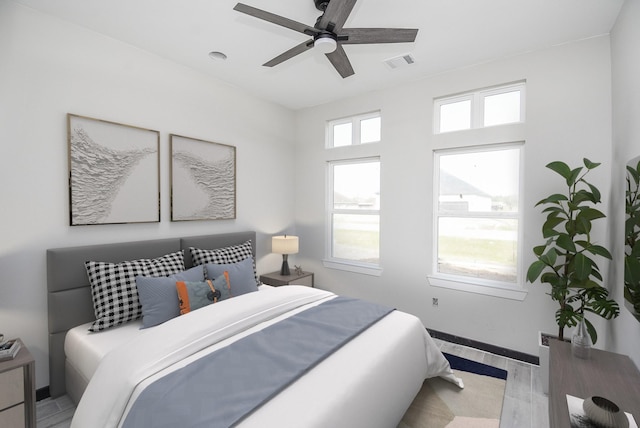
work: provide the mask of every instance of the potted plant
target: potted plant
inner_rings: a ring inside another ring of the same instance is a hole
[[[599,283],[603,279],[594,257],[611,259],[611,255],[606,248],[593,242],[591,238],[592,222],[606,216],[594,207],[601,202],[601,195],[597,187],[586,181],[585,176],[593,169],[600,165],[585,158],[583,162],[585,166],[572,169],[566,163],[558,161],[549,163],[546,167],[557,173],[565,180],[567,188],[565,193],[555,193],[535,204],[545,206],[542,212],[547,214],[546,220],[542,227],[542,233],[545,243],[532,248],[536,258],[527,271],[527,281],[532,283],[539,279],[551,287],[550,296],[559,305],[554,317],[558,326],[558,340],[564,340],[564,327],[575,327],[580,325],[593,344],[597,341],[597,335],[594,325],[585,317],[586,313],[592,313],[607,319],[617,317],[619,313],[619,305],[613,300],[608,298],[608,291]],[[540,367],[544,370],[542,360]]]
[[[625,210],[626,214],[625,229],[624,297],[628,308],[636,318],[640,321],[640,159],[635,166],[631,163],[627,167],[625,201]]]

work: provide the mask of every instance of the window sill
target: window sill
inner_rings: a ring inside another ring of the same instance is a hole
[[[516,286],[510,287],[493,284],[482,284],[462,281],[457,278],[451,278],[447,277],[431,275],[427,277],[429,282],[432,286],[473,293],[508,299],[522,301],[526,298],[528,291],[521,287]]]
[[[380,277],[382,273],[382,268],[376,265],[360,264],[355,262],[341,261],[325,259],[323,261],[323,265],[327,268],[346,271],[363,274]]]

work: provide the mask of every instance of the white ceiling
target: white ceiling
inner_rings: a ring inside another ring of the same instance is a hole
[[[415,43],[378,45],[344,45],[356,74],[343,80],[322,53],[308,51],[273,68],[262,67],[263,63],[307,39],[305,35],[234,11],[235,0],[14,0],[19,3],[82,26],[182,64],[243,89],[257,96],[293,109],[308,107],[390,86],[453,69],[573,41],[609,33],[625,0],[359,0],[344,27],[382,27],[419,28]],[[313,26],[320,13],[311,0],[241,0],[246,4]],[[414,55],[415,63],[405,68],[392,70],[384,64],[384,60],[407,53]],[[210,60],[209,51],[223,51],[229,58],[223,62]]]

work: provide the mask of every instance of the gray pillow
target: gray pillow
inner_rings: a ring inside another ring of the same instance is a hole
[[[142,305],[142,328],[148,328],[165,322],[180,315],[180,309],[176,286],[177,281],[199,282],[204,280],[204,271],[203,266],[196,266],[188,270],[166,277],[155,277],[137,276],[135,280],[138,291],[139,299]]]
[[[228,272],[232,296],[237,296],[258,290],[253,269],[253,257],[249,257],[239,262],[227,264],[222,264],[208,263],[205,265],[206,275],[208,279],[216,279],[226,271]]]

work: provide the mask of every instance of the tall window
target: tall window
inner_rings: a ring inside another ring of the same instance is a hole
[[[329,220],[330,228],[330,258],[359,263],[379,265],[380,203],[380,162],[378,157],[358,160],[339,161],[329,162],[330,200]]]
[[[380,178],[381,162],[377,143],[381,141],[381,112],[373,112],[335,120],[327,122],[326,142],[327,176],[327,238],[325,266],[332,268],[373,275],[380,275]]]
[[[429,281],[431,285],[520,300],[524,299],[527,292],[522,283],[521,255],[522,229],[521,186],[525,133],[525,83],[521,82],[472,91],[434,99],[434,170],[433,263]],[[503,143],[508,140],[517,143]]]
[[[521,144],[509,144],[502,146],[477,147],[459,150],[443,150],[435,153],[436,188],[435,213],[436,240],[435,245],[436,262],[434,266],[438,274],[457,276],[486,283],[497,283],[516,285],[518,280],[519,252],[520,202],[519,193]]]

